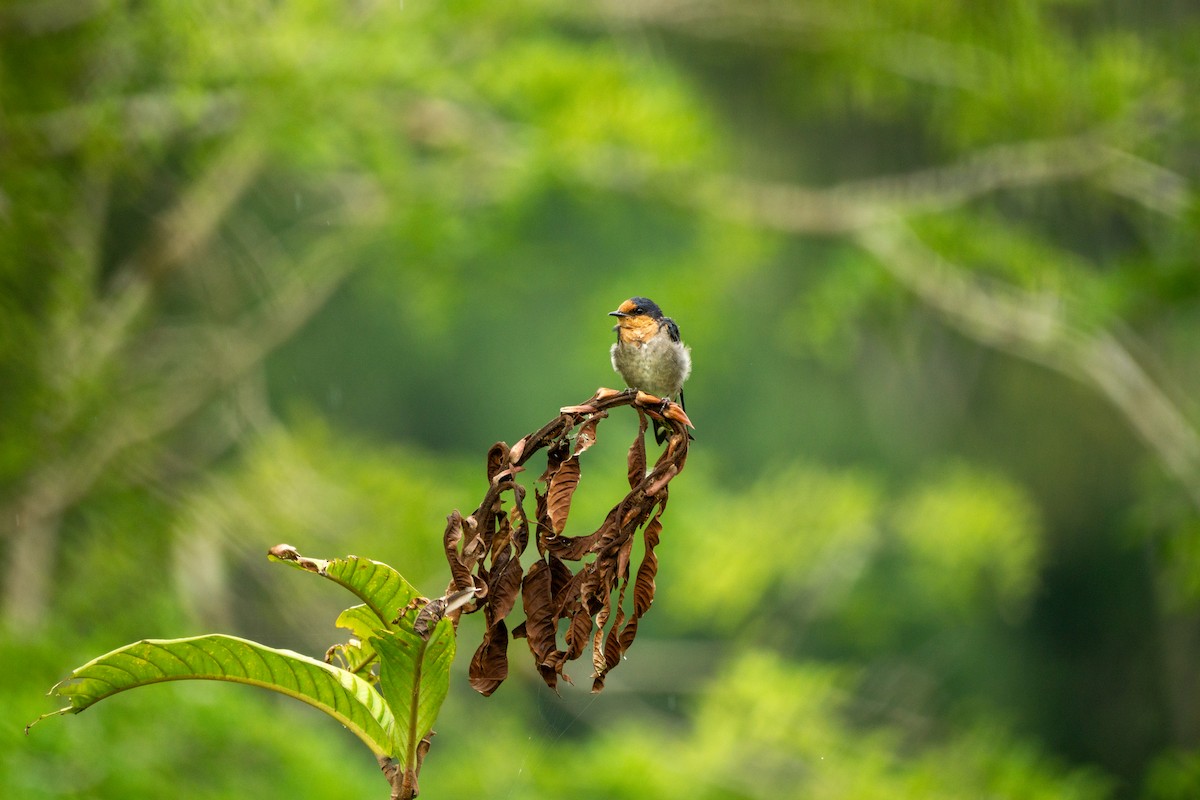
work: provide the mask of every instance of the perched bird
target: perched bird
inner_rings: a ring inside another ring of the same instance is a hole
[[[612,365],[630,387],[666,399],[678,398],[679,405],[684,408],[683,385],[691,371],[690,348],[682,344],[678,325],[669,317],[665,317],[659,305],[644,297],[632,297],[608,314],[619,318],[616,326],[617,340],[611,349]],[[656,439],[660,444],[666,436],[656,423],[655,430]]]

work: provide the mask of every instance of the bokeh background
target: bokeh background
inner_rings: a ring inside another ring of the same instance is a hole
[[[388,561],[430,596],[447,584],[439,543],[446,513],[478,505],[488,446],[523,435],[617,378],[609,368],[610,310],[630,294],[650,295],[677,319],[696,359],[687,394],[697,439],[665,518],[657,601],[603,695],[589,695],[586,657],[559,698],[540,684],[522,641],[512,643],[513,675],[492,699],[474,695],[464,676],[482,621],[464,620],[454,681],[421,782],[425,798],[1200,798],[1200,160],[1200,6],[1180,0],[793,0],[429,2],[425,0],[9,0],[0,7],[0,781],[5,798],[384,797],[387,788],[368,752],[327,717],[256,689],[204,683],[151,686],[22,734],[23,725],[55,705],[43,695],[74,666],[131,640],[224,631],[317,655],[340,638],[331,621],[347,600],[332,587],[266,562],[266,548],[284,541],[315,557],[352,553]],[[632,421],[617,414],[588,455],[571,525],[597,523],[619,490]]]

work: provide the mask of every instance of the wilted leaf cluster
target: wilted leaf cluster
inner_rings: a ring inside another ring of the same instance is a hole
[[[486,622],[482,641],[468,667],[471,686],[488,696],[508,677],[508,618],[519,596],[526,618],[512,629],[511,636],[527,640],[537,669],[548,686],[555,689],[567,662],[579,658],[590,640],[593,647],[593,692],[602,690],[607,675],[635,639],[639,622],[654,600],[657,559],[654,550],[659,541],[670,481],[683,469],[687,454],[689,421],[679,406],[640,392],[601,389],[584,404],[562,408],[559,416],[511,446],[498,441],[486,456],[489,487],[478,508],[465,518],[457,510],[449,516],[443,541],[452,576],[449,592],[475,589],[475,600],[462,610],[466,613],[482,611]],[[572,500],[581,478],[581,456],[597,439],[598,424],[617,406],[631,406],[638,414],[640,426],[628,453],[629,492],[612,507],[598,529],[572,537],[565,533]],[[530,457],[545,448],[547,464],[536,489],[532,519],[525,509],[526,489],[515,479]],[[648,469],[645,436],[650,415],[668,431],[665,446],[657,461]],[[641,529],[644,551],[635,573],[630,570],[637,530]],[[525,570],[520,561],[532,537],[538,556]],[[632,578],[632,609],[625,607]],[[560,647],[559,626],[566,623]]]

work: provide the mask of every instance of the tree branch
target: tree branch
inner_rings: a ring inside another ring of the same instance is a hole
[[[888,272],[962,331],[977,340],[1047,366],[1090,385],[1110,401],[1200,508],[1200,436],[1179,409],[1110,331],[1089,331],[1070,322],[1065,311],[1066,301],[1059,296],[1034,294],[1009,285],[989,284],[939,257],[902,225],[867,229],[859,232],[855,240],[875,256]]]

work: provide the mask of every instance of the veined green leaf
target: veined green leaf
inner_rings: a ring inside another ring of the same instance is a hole
[[[415,768],[417,761],[417,745],[431,731],[438,712],[448,692],[450,668],[455,652],[455,633],[451,619],[443,618],[434,627],[427,641],[413,632],[401,629],[377,637],[371,640],[381,658],[381,690],[396,721],[396,757],[405,768]]]
[[[334,649],[345,663],[343,667],[363,677],[374,684],[374,677],[369,674],[369,666],[378,658],[370,639],[388,630],[370,608],[363,603],[349,608],[340,613],[336,621],[337,626],[351,631],[354,637],[349,643],[336,645]]]
[[[348,630],[366,646],[369,639],[391,629],[390,627],[382,625],[378,617],[370,607],[364,604],[360,604],[346,609],[340,613],[336,621],[336,626]]]
[[[387,703],[369,683],[347,671],[292,651],[269,648],[241,638],[224,635],[209,635],[190,638],[140,641],[107,653],[78,668],[51,690],[51,695],[67,699],[70,705],[39,718],[83,711],[100,701],[131,688],[175,680],[219,680],[262,687],[296,698],[329,714],[358,736],[378,756],[393,756],[391,748],[395,738],[395,719]]]
[[[391,567],[380,562],[354,556],[326,561],[300,556],[291,546],[281,545],[271,549],[270,560],[288,564],[299,569],[322,576],[344,587],[360,598],[379,620],[383,627],[389,630],[393,628],[392,622],[403,608],[418,595],[416,589]]]

